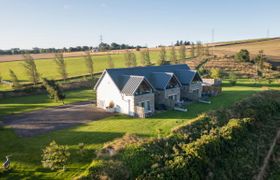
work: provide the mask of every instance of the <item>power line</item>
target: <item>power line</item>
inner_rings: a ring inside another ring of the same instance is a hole
[[[98,36],[100,37],[100,43],[103,43],[103,36],[102,35]]]

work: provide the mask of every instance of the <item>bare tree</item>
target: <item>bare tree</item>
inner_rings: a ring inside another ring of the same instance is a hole
[[[66,65],[63,55],[63,53],[56,53],[55,56],[55,63],[56,63],[58,67],[58,71],[61,77],[64,81],[67,79],[68,75],[66,69]]]
[[[31,82],[35,85],[39,82],[40,76],[39,78],[39,73],[38,73],[36,65],[34,61],[34,60],[31,55],[27,54],[25,54],[24,56],[23,54],[24,60],[24,61],[23,65],[25,69],[26,73],[26,74],[28,77],[30,82]]]

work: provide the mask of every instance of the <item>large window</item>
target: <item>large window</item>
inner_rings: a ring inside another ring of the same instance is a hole
[[[178,82],[174,76],[173,76],[169,82],[166,88],[169,89],[179,87],[179,86]]]
[[[143,101],[138,103],[138,106],[143,107],[145,112],[150,112],[151,110],[151,105],[149,100],[145,101]]]
[[[177,98],[179,97],[178,94],[172,94],[174,95],[170,95],[169,94],[168,99],[176,101],[180,100]]]
[[[152,92],[152,90],[149,84],[145,81],[143,81],[138,88],[135,93],[135,95],[140,95],[150,93]]]

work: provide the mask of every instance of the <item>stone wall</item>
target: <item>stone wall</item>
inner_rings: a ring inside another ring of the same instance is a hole
[[[150,107],[153,114],[155,111],[155,94],[153,93],[149,93],[147,94],[146,94],[134,96],[134,106],[135,110],[134,111],[137,116],[137,107],[140,101],[141,102],[146,101],[150,101]]]
[[[155,103],[158,104],[163,104],[167,106],[167,107],[174,106],[175,104],[175,102],[173,103],[169,101],[173,101],[167,98],[171,95],[177,94],[179,99],[180,99],[180,93],[181,95],[180,88],[171,88],[173,89],[168,89],[160,91],[157,91],[156,94]]]
[[[199,84],[195,84],[195,89],[194,87],[186,86],[181,87],[181,97],[184,98],[185,98],[195,101],[199,100],[201,98],[202,90],[202,85],[201,83]]]

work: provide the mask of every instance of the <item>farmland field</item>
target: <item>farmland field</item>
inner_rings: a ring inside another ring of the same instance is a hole
[[[265,81],[258,85],[251,81],[242,80],[237,86],[230,87],[226,81],[222,94],[211,99],[212,104],[205,104],[195,103],[188,107],[188,112],[169,111],[157,114],[151,118],[145,119],[137,119],[121,115],[93,122],[73,128],[61,130],[43,135],[27,138],[18,138],[11,129],[5,128],[1,129],[0,134],[0,158],[8,154],[12,154],[12,169],[7,172],[0,172],[0,177],[9,175],[10,179],[22,179],[27,178],[36,179],[41,178],[50,179],[68,179],[81,173],[88,167],[95,155],[95,151],[101,148],[103,144],[114,139],[122,136],[126,133],[134,133],[146,137],[153,137],[157,136],[157,129],[162,129],[164,135],[168,135],[172,128],[186,122],[190,122],[201,113],[211,110],[232,105],[233,103],[254,93],[263,90],[262,86],[270,86],[275,89],[279,89],[277,84],[268,85]],[[60,144],[68,145],[71,153],[71,157],[69,163],[65,172],[59,171],[52,171],[42,168],[40,161],[42,148],[49,144],[52,140],[56,140]],[[16,99],[16,105],[11,104],[15,101],[15,97],[1,102],[0,113],[9,114],[12,112],[21,112],[33,110],[38,108],[44,108],[55,104],[49,101],[46,96],[37,96],[24,97]],[[74,91],[69,97],[72,101],[95,98],[89,93],[92,91]],[[83,156],[77,153],[79,143],[85,143],[85,148],[86,152]],[[22,107],[27,105],[27,107]]]
[[[252,55],[256,55],[261,50],[263,50],[265,54],[273,60],[279,62],[280,62],[280,39],[271,39],[273,40],[268,40],[256,42],[245,42],[240,44],[236,44],[223,46],[219,46],[215,47],[214,52],[217,55],[232,55],[241,50],[242,49],[247,49]]]
[[[24,81],[24,82],[28,81],[28,77],[27,77],[22,64],[24,62],[22,61],[14,61],[12,62],[4,62],[0,63],[0,69],[1,75],[4,80],[8,80],[10,79],[9,74],[9,69],[12,69],[17,75],[20,81]],[[59,78],[59,73],[58,75],[57,67],[53,59],[37,59],[35,62],[37,66],[38,71],[42,77],[52,78],[55,79]],[[83,57],[67,57],[69,58],[65,58],[67,69],[68,75],[71,76],[77,76],[87,74],[86,66]],[[94,72],[98,72],[102,71],[107,68],[107,57],[108,56],[105,55],[101,56],[93,56],[94,64]],[[115,67],[124,67],[124,55],[122,54],[113,54],[112,57]],[[158,52],[150,52],[151,60],[152,62],[156,62],[158,58]],[[138,63],[140,63],[140,53],[138,52],[136,53],[137,57]]]

